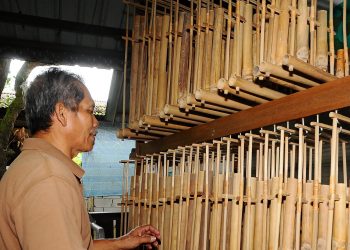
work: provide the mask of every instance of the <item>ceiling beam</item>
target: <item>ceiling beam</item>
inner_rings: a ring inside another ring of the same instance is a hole
[[[68,31],[85,34],[89,34],[99,36],[111,37],[118,40],[122,38],[125,34],[125,29],[89,24],[69,21],[62,20],[29,15],[18,13],[8,12],[4,11],[0,11],[0,22],[10,23],[28,26],[45,28]],[[129,36],[131,36],[131,30],[130,32]]]
[[[29,61],[36,61],[48,64],[69,64],[67,65],[75,64],[100,67],[112,67],[110,68],[122,67],[124,55],[124,52],[114,49],[101,49],[89,47],[75,46],[56,43],[52,43],[29,40],[14,39],[0,36],[0,57],[5,58],[20,58]]]

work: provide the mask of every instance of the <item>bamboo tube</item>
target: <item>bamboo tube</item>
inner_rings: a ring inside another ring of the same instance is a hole
[[[306,63],[301,60],[289,55],[285,55],[283,59],[283,65],[284,65],[288,66],[289,70],[293,72],[294,69],[312,77],[316,79],[321,80],[325,82],[332,81],[337,79],[338,78],[324,71],[314,67],[309,64]]]
[[[337,128],[337,118],[332,118],[332,130],[331,151],[331,169],[330,174],[329,195],[328,216],[327,231],[326,250],[330,250],[332,246],[332,241],[333,229],[332,224],[333,226],[334,205],[335,201],[335,170],[337,158],[336,155],[336,144],[338,135]]]
[[[328,214],[328,205],[327,203],[329,191],[329,185],[321,185],[320,188],[320,195],[323,199],[319,206],[319,218],[323,219],[319,219],[318,228],[318,232],[317,249],[324,250],[326,249],[327,228]]]
[[[165,104],[166,103],[167,87],[167,74],[166,69],[167,51],[167,47],[168,41],[167,34],[169,31],[169,19],[170,19],[169,15],[164,15],[162,18],[162,26],[160,42],[160,50],[159,71],[159,79],[157,95],[157,105],[158,109],[162,108]]]
[[[281,78],[297,82],[309,86],[315,86],[319,85],[319,84],[306,78],[293,74],[294,75],[290,76],[289,72],[284,70],[280,67],[269,63],[263,63],[259,65],[259,71],[268,73],[272,75],[274,75]]]
[[[308,42],[309,38],[309,34],[307,22],[308,13],[307,6],[307,0],[299,0],[298,3],[298,11],[299,15],[297,17],[297,40],[296,57],[301,60],[305,62],[308,62],[309,56],[309,46]]]
[[[214,142],[216,145],[216,158],[215,171],[215,175],[213,179],[214,183],[213,188],[214,188],[213,193],[214,198],[212,206],[211,218],[210,231],[210,249],[219,249],[219,245],[220,241],[219,242],[220,236],[217,234],[220,232],[221,212],[221,205],[220,207],[218,203],[219,187],[219,178],[220,174],[219,171],[221,160],[221,151],[220,147],[221,145],[221,141],[218,141]]]
[[[155,33],[155,37],[153,38],[154,42],[154,59],[153,66],[153,80],[152,99],[151,97],[152,103],[152,110],[151,114],[156,114],[158,109],[157,105],[158,101],[156,97],[158,96],[159,86],[160,66],[160,51],[161,43],[160,38],[161,40],[162,24],[162,17],[160,16],[156,16]]]
[[[252,30],[253,9],[252,5],[248,4],[246,4],[244,8],[244,17],[246,21],[243,25],[243,51],[244,57],[243,55],[242,74],[242,78],[248,80],[252,80],[253,78],[253,45],[252,47],[253,40],[252,42],[253,36],[252,37],[253,28]]]
[[[296,91],[301,91],[307,89],[305,88],[288,81],[283,80],[279,78],[274,77],[269,75],[267,76],[259,71],[259,67],[255,67],[254,72],[255,79],[256,78],[261,77],[263,81],[264,77],[265,78],[271,82],[287,88],[289,88]]]
[[[188,119],[204,122],[208,122],[213,120],[212,118],[208,118],[203,116],[192,114],[181,112],[178,107],[166,104],[163,110],[165,114],[172,114],[172,115]]]
[[[159,115],[160,118],[165,120],[165,122],[173,121],[178,122],[187,123],[189,125],[197,125],[202,124],[205,122],[201,122],[187,119],[174,116],[167,115],[163,112],[165,111],[161,111],[160,110]]]
[[[243,204],[244,184],[244,159],[245,141],[245,137],[243,136],[239,136],[240,141],[239,154],[239,165],[240,163],[239,170],[240,177],[239,188],[239,197],[238,216],[238,226],[237,224],[238,231],[235,233],[238,234],[236,243],[237,243],[235,250],[236,249],[240,249],[242,244],[241,239],[242,218],[243,208]]]
[[[171,184],[171,188],[170,207],[170,218],[172,221],[170,224],[169,235],[171,240],[169,240],[169,249],[176,249],[176,242],[174,242],[176,238],[176,234],[177,232],[176,228],[173,228],[174,222],[173,224],[174,221],[176,226],[178,223],[179,222],[174,219],[178,219],[177,216],[178,215],[177,211],[173,211],[175,210],[174,200],[175,202],[175,170],[176,162],[175,164],[176,155],[176,151],[174,150],[171,152],[173,153],[172,158],[172,169]]]
[[[332,249],[346,249],[347,232],[348,228],[347,218],[346,207],[347,188],[344,183],[337,183],[336,186],[336,193],[339,198],[335,203],[334,210],[333,232],[332,241]]]
[[[184,118],[177,117],[172,115],[166,115],[162,110],[159,114],[159,116],[162,120],[163,118],[165,122],[179,122],[187,124],[188,126],[193,125],[199,125],[205,123],[199,121],[191,120]]]
[[[318,22],[319,24],[317,28],[317,39],[316,58],[316,66],[324,71],[328,71],[328,52],[327,31],[327,11],[323,10],[319,10],[321,11],[318,11]]]
[[[238,96],[245,99],[258,103],[266,103],[267,101],[266,99],[258,97],[254,95],[241,91],[239,91],[239,88],[232,88],[229,86],[229,82],[227,81],[223,78],[222,78],[218,81],[217,86],[217,88],[218,90],[222,90],[225,95],[229,94],[230,93],[231,95]]]
[[[236,61],[232,66],[236,66],[232,69],[232,75],[236,75],[241,76],[242,70],[242,64],[243,54],[242,56],[243,50],[243,25],[241,22],[241,13],[243,13],[245,4],[244,1],[237,1],[236,4],[236,19],[234,37],[234,57]]]
[[[138,39],[139,39],[140,25],[140,16],[136,15],[133,21],[132,47],[131,65],[130,84],[130,101],[129,124],[136,119],[136,108],[138,106],[133,104],[137,101],[136,97],[137,93],[137,81],[138,75],[137,77],[138,71],[138,61],[140,45]]]
[[[204,216],[204,234],[203,249],[207,249],[207,244],[208,234],[207,230],[208,224],[208,218],[209,200],[209,144],[206,144],[205,147],[205,197]]]
[[[219,117],[223,117],[229,115],[230,113],[234,113],[232,111],[228,113],[229,112],[225,112],[214,110],[203,108],[199,106],[193,106],[195,107],[191,106],[193,107],[186,107],[186,110],[187,112],[192,110],[193,111],[199,112],[205,114],[207,114]]]
[[[333,15],[333,0],[330,0],[329,3],[329,28],[329,45],[330,65],[330,72],[333,76],[334,74],[334,63],[335,57],[334,42],[334,38],[335,34],[334,34]]]
[[[220,111],[227,113],[232,113],[235,111],[233,110],[228,108],[222,107],[219,106],[206,103],[203,103],[196,100],[194,95],[193,94],[189,94],[184,98],[178,100],[179,107],[184,109],[189,107],[190,106],[194,107],[198,107],[215,110]]]
[[[213,40],[212,46],[211,61],[211,70],[210,81],[210,85],[214,84],[218,81],[220,77],[221,57],[221,45],[223,29],[223,25],[224,17],[223,19],[224,12],[222,8],[216,8],[215,11],[215,19],[214,23]]]
[[[204,101],[206,102],[213,103],[219,105],[237,110],[243,110],[249,108],[250,108],[250,106],[231,100],[227,99],[224,97],[219,96],[207,91],[201,90],[197,90],[195,94],[195,98],[198,100]]]
[[[345,72],[345,76],[348,76],[349,74],[349,59],[348,50],[347,33],[347,15],[346,17],[347,11],[347,0],[344,0],[343,3],[343,38],[344,56],[344,62]]]
[[[228,139],[226,145],[226,158],[227,156],[225,167],[225,172],[224,191],[225,196],[226,194],[224,201],[223,216],[223,220],[222,241],[221,245],[223,250],[226,250],[227,246],[227,242],[226,235],[227,237],[226,231],[228,222],[228,206],[229,200],[228,202],[229,186],[229,175],[230,155],[230,149],[231,142],[229,138]],[[228,3],[231,4],[231,3],[232,2]]]
[[[195,85],[194,92],[198,89],[203,88],[205,88],[205,75],[203,72],[204,63],[203,60],[204,56],[203,53],[205,46],[205,32],[202,31],[203,24],[206,22],[206,9],[204,8],[200,8],[200,12],[198,15],[197,19],[198,23],[198,27],[197,30],[199,30],[197,36],[198,45],[196,47],[196,62],[194,71],[195,77],[194,81]],[[198,65],[197,67],[196,69],[196,65]]]
[[[169,238],[167,234],[167,230],[165,228],[166,211],[167,213],[166,209],[168,206],[166,202],[166,182],[168,170],[167,153],[163,153],[163,172],[160,180],[162,185],[161,191],[161,197],[159,201],[162,202],[162,210],[160,226],[160,231],[164,238],[167,239]],[[164,245],[165,245],[164,243],[161,247],[162,250]]]
[[[205,51],[203,63],[203,69],[204,73],[203,77],[204,85],[204,89],[209,89],[210,87],[211,73],[212,50],[213,42],[213,31],[209,30],[209,27],[213,25],[214,23],[214,12],[213,10],[209,10],[209,6],[206,13],[206,17],[205,42]]]
[[[191,242],[190,249],[198,249],[199,245],[200,221],[201,222],[202,201],[202,198],[197,196],[198,192],[198,182],[200,159],[200,145],[196,145],[195,164],[194,169],[195,179],[195,183],[194,196],[193,194],[194,200],[194,210],[193,208],[194,214],[192,224],[192,232],[191,237],[192,241]]]
[[[142,117],[141,124],[145,124],[153,126],[164,127],[172,129],[181,130],[187,129],[189,128],[188,126],[173,124],[167,124],[163,122],[158,118],[146,115]]]
[[[311,249],[312,241],[312,208],[311,204],[312,196],[312,192],[313,186],[312,188],[312,183],[304,183],[303,191],[304,195],[303,199],[304,201],[303,205],[302,206],[302,226],[301,233],[302,231],[301,238],[301,249]]]
[[[159,138],[158,136],[150,135],[145,134],[137,133],[132,132],[129,128],[125,128],[117,131],[117,138],[122,139],[129,138],[127,139],[146,140],[153,140]]]
[[[135,119],[139,119],[145,112],[144,107],[145,109],[144,102],[143,104],[145,94],[146,82],[145,83],[146,76],[145,78],[146,72],[146,63],[145,65],[147,50],[145,44],[146,24],[146,20],[147,12],[145,12],[145,16],[141,16],[140,21],[141,24],[139,34],[141,35],[142,33],[142,42],[140,46],[140,53],[138,59],[139,64],[137,76],[137,82],[142,84],[137,88],[136,89],[136,101],[137,99],[136,115]]]
[[[266,44],[265,39],[269,36],[265,36],[265,32],[268,34],[268,26],[266,24],[266,0],[262,0],[262,8],[261,27],[260,39],[259,52],[259,64],[263,62],[265,57],[265,51],[266,51],[265,47],[267,43]],[[265,24],[267,26],[265,31]]]
[[[228,0],[228,12],[227,27],[226,32],[227,36],[226,40],[225,55],[224,74],[225,79],[227,79],[229,78],[230,54],[231,36],[231,26],[232,8],[232,0]],[[225,250],[225,247],[224,248]]]
[[[186,95],[188,91],[187,88],[187,84],[189,72],[189,57],[190,47],[192,47],[192,41],[190,41],[190,33],[187,29],[187,28],[190,24],[190,17],[189,13],[184,13],[184,17],[182,34],[181,41],[180,60],[178,84],[177,82],[174,83],[179,85],[177,86],[178,92],[176,100]]]
[[[290,33],[289,54],[290,54],[294,56],[295,54],[295,39],[296,25],[296,21],[297,9],[296,0],[292,0],[291,13]]]
[[[315,30],[316,18],[316,0],[311,0],[310,13],[309,21],[310,35],[310,58],[309,62],[311,65],[315,65],[316,57],[316,34]]]
[[[317,247],[317,242],[319,226],[318,220],[319,212],[319,191],[320,187],[319,178],[319,148],[319,127],[320,126],[316,125],[314,130],[315,132],[315,141],[314,146],[315,150],[314,161],[315,165],[314,166],[314,170],[313,191],[313,195],[314,199],[313,206],[313,229],[312,242],[312,246],[311,244],[312,249],[316,249]]]
[[[178,214],[179,221],[178,219],[179,224],[177,227],[177,249],[179,250],[182,242],[182,232],[183,228],[182,226],[184,214],[183,216],[183,195],[184,191],[183,189],[184,185],[184,181],[185,155],[185,147],[181,147],[179,148],[182,152],[181,163],[180,176],[180,180],[181,180],[180,184],[180,188],[179,207],[179,216]]]
[[[285,203],[283,223],[284,228],[283,229],[283,233],[282,240],[283,238],[282,248],[285,249],[294,249],[294,240],[295,216],[295,212],[296,208],[295,208],[297,193],[297,188],[298,186],[297,179],[296,179],[292,177],[287,179],[287,187],[286,189],[288,194],[289,194],[286,199]]]
[[[282,60],[284,55],[287,54],[287,46],[284,45],[288,44],[288,37],[289,17],[289,12],[290,0],[283,0],[285,1],[281,1],[280,11],[279,20],[278,30],[277,45],[278,43],[276,50],[276,64],[278,65],[282,65]]]
[[[286,95],[284,94],[270,89],[265,87],[262,87],[256,84],[243,79],[244,78],[236,77],[230,77],[229,82],[230,87],[235,87],[254,94],[266,97],[270,99],[277,99],[282,97]]]
[[[171,82],[172,89],[171,94],[172,92],[171,104],[175,104],[177,99],[178,99],[178,85],[179,81],[180,63],[181,48],[182,44],[181,45],[181,40],[178,36],[180,30],[182,31],[184,26],[183,26],[185,15],[184,11],[180,13],[176,12],[175,25],[174,48],[173,69],[172,84]]]
[[[275,63],[276,50],[277,42],[277,36],[279,19],[279,15],[277,15],[275,14],[276,8],[279,8],[279,1],[277,0],[272,0],[271,3],[270,10],[271,12],[269,20],[269,26],[271,30],[271,37],[269,42],[270,46],[268,46],[268,51],[267,53],[269,56],[268,60],[265,60],[272,63]]]
[[[340,78],[340,77],[344,77],[345,75],[345,70],[344,66],[345,68],[344,59],[344,50],[342,49],[338,49],[340,50],[337,50],[336,69],[336,76]]]

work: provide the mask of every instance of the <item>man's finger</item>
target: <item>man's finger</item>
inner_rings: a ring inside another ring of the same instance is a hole
[[[157,239],[155,236],[145,235],[141,237],[139,237],[139,244],[150,244],[154,243]]]

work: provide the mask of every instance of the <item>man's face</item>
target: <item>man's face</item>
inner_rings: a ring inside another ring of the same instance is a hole
[[[83,86],[84,92],[84,98],[79,104],[77,111],[70,111],[68,114],[68,126],[69,130],[68,139],[71,143],[72,149],[74,154],[81,152],[91,151],[93,147],[95,141],[95,137],[97,132],[98,122],[96,118],[93,113],[95,105],[94,101],[93,101],[89,92],[85,86]]]

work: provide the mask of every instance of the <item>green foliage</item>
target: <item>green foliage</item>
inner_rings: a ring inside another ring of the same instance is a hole
[[[8,108],[15,98],[15,95],[13,94],[4,94],[0,99],[0,108]]]

